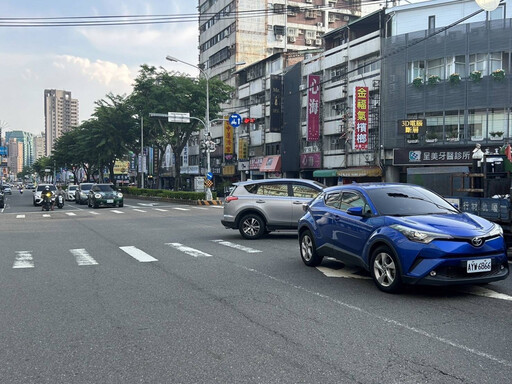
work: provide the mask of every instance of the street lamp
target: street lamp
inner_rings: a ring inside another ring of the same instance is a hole
[[[180,62],[184,64],[188,65],[197,69],[202,73],[206,80],[206,114],[205,119],[206,137],[210,137],[210,131],[209,108],[209,76],[206,71],[199,67],[195,65],[173,57],[168,55],[165,59],[174,62]],[[209,150],[206,151],[207,157],[207,173],[211,172],[210,154]],[[206,200],[212,200],[212,194],[210,186],[206,186]]]

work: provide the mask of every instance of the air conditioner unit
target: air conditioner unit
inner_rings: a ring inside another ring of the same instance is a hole
[[[283,35],[277,35],[275,36],[276,40],[281,41],[283,40]]]
[[[322,45],[322,39],[315,39],[315,45]]]
[[[350,19],[351,18],[347,15],[343,16],[343,18],[344,21],[349,21]]]
[[[317,24],[317,27],[323,27],[323,23],[321,22],[317,22],[316,26]]]
[[[294,36],[288,36],[288,41],[290,42],[294,42],[296,41],[296,37]]]
[[[336,16],[334,15],[329,15],[328,21],[330,22],[328,23],[334,23],[336,20]]]
[[[306,45],[312,45],[313,41],[312,39],[306,39],[305,42]]]
[[[312,0],[307,0],[304,2],[308,3],[312,3]]]

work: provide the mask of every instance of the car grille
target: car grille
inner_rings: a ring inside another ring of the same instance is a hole
[[[457,266],[447,266],[436,268],[437,276],[456,279],[462,278],[466,278],[469,276],[477,278],[484,277],[489,277],[497,275],[501,272],[501,263],[492,260],[491,271],[483,272],[479,272],[468,274],[466,270],[466,266],[465,264]]]

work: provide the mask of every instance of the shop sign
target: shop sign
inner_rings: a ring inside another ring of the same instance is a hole
[[[353,141],[354,149],[367,150],[368,148],[368,125],[369,121],[368,117],[369,113],[369,94],[368,87],[355,87],[354,94],[353,117],[354,115],[354,139]]]
[[[307,100],[307,136],[306,140],[310,142],[313,141],[318,141],[320,137],[320,75],[308,75],[307,80],[308,87]]]
[[[263,157],[261,156],[259,157],[254,157],[250,159],[249,166],[251,170],[259,170],[263,163]]]
[[[312,168],[317,169],[321,167],[321,153],[304,153],[300,155],[300,167],[301,169]]]

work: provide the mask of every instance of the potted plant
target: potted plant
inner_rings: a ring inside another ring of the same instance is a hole
[[[491,137],[489,138],[492,140],[501,140],[503,137],[504,132],[500,131],[494,131],[489,133]]]
[[[431,85],[435,85],[440,82],[440,77],[437,75],[430,75],[428,78],[428,84]]]
[[[459,135],[458,131],[454,130],[451,130],[446,133],[446,140],[449,141],[459,141]]]
[[[421,77],[417,77],[413,79],[413,85],[416,87],[421,87],[423,84],[423,78]]]
[[[476,83],[480,81],[482,76],[482,75],[481,71],[475,70],[470,73],[470,77],[471,81],[476,82]]]
[[[425,142],[430,143],[434,143],[438,141],[438,137],[437,133],[433,132],[428,132],[426,135]]]
[[[456,73],[452,73],[449,78],[449,80],[450,84],[454,85],[460,83],[461,79],[460,74]]]
[[[494,80],[500,81],[504,80],[505,76],[505,71],[502,69],[497,69],[491,73],[491,77],[492,76]]]

